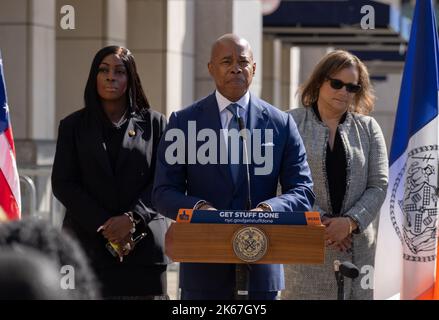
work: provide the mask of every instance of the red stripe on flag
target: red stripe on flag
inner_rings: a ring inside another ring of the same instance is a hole
[[[439,242],[437,245],[436,264],[435,281],[431,287],[423,293],[416,298],[416,300],[439,300],[439,249]]]
[[[436,266],[435,281],[433,297],[434,300],[439,300],[439,242],[437,245],[436,262]]]
[[[5,135],[7,140],[9,144],[11,149],[12,149],[14,156],[16,155],[15,150],[15,148],[14,143],[12,130],[10,124],[9,127],[5,130],[3,134]]]
[[[7,181],[4,176],[3,172],[0,169],[0,206],[6,214],[8,220],[15,220],[19,219],[20,215],[20,213],[18,205],[12,193],[9,185]]]

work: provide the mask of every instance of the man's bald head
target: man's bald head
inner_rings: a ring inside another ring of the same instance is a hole
[[[230,34],[225,34],[218,38],[213,44],[211,48],[211,55],[210,59],[212,62],[212,58],[214,55],[216,50],[220,47],[226,44],[234,44],[241,47],[246,49],[249,53],[252,60],[253,60],[253,54],[252,49],[249,43],[245,38],[239,37],[239,36],[235,34],[229,33]]]
[[[216,40],[212,46],[210,62],[208,64],[209,72],[214,80],[218,91],[229,100],[234,102],[239,100],[248,90],[256,70],[256,65],[253,60],[253,54],[249,43],[245,39],[233,34],[225,34]]]

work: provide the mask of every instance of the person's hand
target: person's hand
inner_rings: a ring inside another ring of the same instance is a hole
[[[325,240],[328,245],[332,245],[334,243],[338,243],[336,244],[342,243],[343,240],[350,235],[350,223],[348,219],[351,219],[347,217],[337,217],[335,218],[328,218],[323,220],[322,223],[326,226],[325,233]]]
[[[133,226],[132,222],[128,216],[123,214],[119,216],[113,217],[107,220],[98,230],[102,230],[102,235],[109,241],[115,243],[119,243],[123,241],[127,236],[131,236],[130,232]]]
[[[249,211],[265,212],[271,212],[272,210],[272,208],[268,205],[264,203],[259,204],[256,208],[254,208]]]
[[[346,252],[350,250],[352,246],[352,235],[348,235],[347,237],[340,242],[333,242],[329,240],[328,239],[326,243],[327,247],[329,247],[338,250],[341,252]]]
[[[218,210],[209,204],[206,203],[202,205],[198,210]]]

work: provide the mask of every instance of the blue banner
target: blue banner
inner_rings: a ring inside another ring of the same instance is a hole
[[[236,210],[238,211],[226,210],[202,210],[180,209],[177,219],[177,222],[188,223],[201,223],[224,224],[262,224],[285,225],[321,225],[320,217],[318,212],[272,212],[250,211]]]

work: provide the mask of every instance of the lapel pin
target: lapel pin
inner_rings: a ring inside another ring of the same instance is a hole
[[[130,137],[134,137],[136,134],[137,133],[133,130],[129,130],[128,133],[128,134]]]

